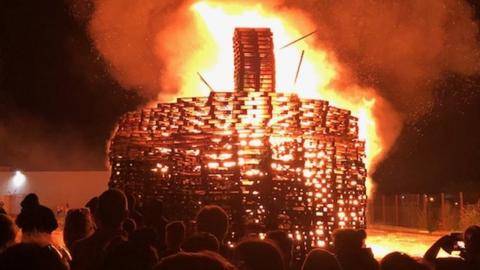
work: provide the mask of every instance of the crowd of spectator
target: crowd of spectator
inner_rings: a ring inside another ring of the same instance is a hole
[[[215,205],[208,205],[199,210],[194,222],[195,228],[190,233],[184,221],[170,221],[163,215],[162,202],[155,200],[147,202],[142,208],[137,207],[134,197],[125,195],[121,190],[109,189],[88,202],[85,208],[70,209],[66,215],[63,230],[63,238],[64,246],[56,244],[52,237],[52,233],[59,226],[52,210],[41,204],[37,195],[29,193],[21,203],[21,212],[14,220],[5,213],[0,213],[0,270],[28,269],[95,270],[103,269],[110,270],[236,270],[416,270],[441,270],[445,269],[460,270],[480,270],[480,227],[475,225],[470,227],[462,234],[452,234],[442,237],[427,250],[423,258],[414,258],[404,253],[392,252],[377,262],[372,251],[365,244],[366,234],[365,230],[344,229],[335,231],[333,245],[329,250],[317,248],[310,251],[302,261],[294,260],[292,239],[284,232],[279,230],[267,232],[265,237],[250,237],[233,244],[226,241],[229,226],[227,213],[220,207]],[[438,258],[438,253],[442,249],[450,253],[457,249],[460,253],[460,257]],[[21,237],[17,236],[21,230]]]

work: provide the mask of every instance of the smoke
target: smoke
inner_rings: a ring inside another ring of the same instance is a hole
[[[163,87],[161,78],[162,70],[168,57],[160,58],[155,54],[155,38],[157,34],[163,27],[168,26],[171,16],[179,6],[176,1],[164,1],[144,0],[138,1],[118,0],[94,1],[94,11],[90,21],[91,36],[98,50],[110,65],[111,72],[118,81],[126,88],[132,88],[141,92],[147,97],[154,97],[161,91],[166,92],[173,91]],[[167,37],[163,42],[168,42]]]
[[[480,68],[480,57],[478,39],[478,23],[474,20],[472,9],[466,1],[456,0],[423,0],[383,1],[361,0],[313,1],[276,0],[263,2],[263,6],[276,10],[282,15],[309,18],[318,31],[314,42],[320,47],[333,51],[339,63],[346,67],[344,74],[348,74],[350,83],[359,87],[340,87],[340,95],[349,96],[360,92],[361,96],[376,97],[374,116],[377,120],[377,130],[380,137],[383,154],[387,153],[389,148],[395,141],[401,129],[402,122],[413,120],[429,111],[431,107],[433,90],[445,74],[452,73],[464,75],[477,74]],[[93,13],[89,19],[90,32],[97,49],[110,65],[111,73],[125,87],[140,91],[146,96],[167,99],[180,94],[183,73],[181,69],[182,61],[194,56],[193,52],[211,45],[211,41],[192,38],[197,30],[189,8],[193,1],[121,0],[95,0]],[[254,5],[254,1],[237,1],[243,5]],[[313,29],[298,29],[306,34]]]
[[[103,161],[101,152],[95,152],[92,148],[90,139],[81,136],[78,131],[73,128],[58,127],[53,127],[40,119],[32,116],[16,114],[15,118],[3,119],[0,123],[0,158],[0,164],[8,166],[20,166],[12,169],[45,170],[80,170],[91,169],[102,170]]]
[[[316,23],[319,30],[318,40],[334,49],[341,61],[349,66],[361,81],[376,88],[380,94],[393,104],[398,111],[408,118],[415,118],[429,110],[431,105],[432,89],[444,73],[454,73],[469,75],[478,73],[480,66],[480,55],[478,39],[478,24],[473,17],[473,10],[466,1],[452,0],[432,0],[418,1],[414,0],[392,1],[348,0],[350,1],[287,1],[286,6],[297,5],[307,12]]]

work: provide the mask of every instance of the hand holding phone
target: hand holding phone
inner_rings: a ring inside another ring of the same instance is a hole
[[[452,251],[463,251],[465,248],[465,243],[463,237],[463,233],[459,233],[457,232],[455,233],[451,233],[450,236],[452,240],[453,244],[452,247]]]

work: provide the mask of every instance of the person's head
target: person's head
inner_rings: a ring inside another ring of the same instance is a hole
[[[166,227],[165,238],[165,243],[167,247],[167,248],[174,249],[178,249],[182,243],[185,239],[185,226],[183,222],[181,221],[175,221],[168,223]]]
[[[163,216],[163,202],[157,199],[152,199],[147,201],[146,201],[143,213],[144,215],[146,225],[151,226],[156,226],[163,222],[164,217]]]
[[[43,269],[56,270],[68,270],[69,268],[68,264],[63,260],[59,251],[54,247],[52,245],[44,246],[32,243],[21,243],[9,247],[2,255],[0,259],[0,265],[2,266],[2,270],[20,270],[24,269],[39,270]]]
[[[155,268],[155,270],[194,270],[198,269],[207,270],[235,270],[236,268],[230,264],[227,260],[216,253],[212,252],[204,251],[193,253],[181,252],[164,258],[160,262]]]
[[[358,251],[364,246],[364,242],[366,238],[366,233],[364,230],[344,229],[339,229],[334,232],[334,249],[336,253],[341,252]]]
[[[127,200],[123,192],[117,189],[109,189],[101,194],[98,200],[98,206],[95,213],[95,218],[98,226],[105,228],[116,229],[120,228],[123,221],[126,217],[128,212],[127,204]]]
[[[242,270],[281,270],[285,269],[284,262],[282,257],[281,252],[276,245],[268,240],[248,239],[240,242],[235,248],[235,259],[237,263],[237,267]]]
[[[88,236],[92,233],[94,229],[94,225],[88,208],[77,208],[68,210],[65,220],[64,230],[63,231],[63,236],[66,247],[70,249],[75,241],[84,238]]]
[[[85,205],[85,207],[89,209],[92,216],[94,216],[95,212],[98,207],[98,203],[99,199],[98,197],[92,197]]]
[[[339,263],[336,258],[333,254],[323,249],[314,249],[309,252],[302,266],[302,270],[341,270]]]
[[[468,256],[471,256],[480,257],[480,226],[474,225],[472,225],[465,230],[464,234],[465,246],[465,250]]]
[[[291,264],[293,247],[293,242],[291,238],[283,231],[272,231],[267,233],[266,238],[270,240],[276,244],[279,248],[282,253],[283,257],[285,261],[285,265],[288,266]]]
[[[209,205],[202,208],[198,213],[196,219],[196,228],[197,232],[207,232],[213,234],[217,238],[220,243],[224,241],[228,228],[228,216],[224,209],[219,206],[215,205]]]
[[[51,234],[56,228],[57,230],[58,224],[54,212],[49,208],[42,205],[38,205],[32,204],[32,201],[31,201],[25,205],[16,219],[17,226],[21,229],[23,234],[22,237],[25,237],[27,233],[30,234],[40,233],[43,234]]]
[[[127,218],[123,221],[122,226],[123,230],[130,236],[135,231],[137,226],[136,227],[136,222],[134,220],[130,218]]]
[[[189,237],[182,243],[181,248],[184,251],[189,252],[210,251],[215,252],[219,252],[219,243],[216,237],[213,235],[209,233],[203,232],[199,232]]]
[[[29,208],[34,207],[39,205],[39,200],[38,196],[34,193],[27,194],[20,204],[22,208]]]
[[[1,252],[8,247],[14,244],[17,232],[17,230],[12,219],[8,216],[4,214],[0,214],[0,252]]]
[[[130,193],[127,193],[126,196],[128,204],[128,208],[129,210],[133,210],[136,209],[136,200],[135,196]]]
[[[426,269],[424,265],[421,264],[414,259],[408,255],[403,253],[397,252],[393,252],[389,254],[388,254],[381,260],[380,265],[380,269],[383,270],[402,270],[406,269],[410,270],[421,270]]]

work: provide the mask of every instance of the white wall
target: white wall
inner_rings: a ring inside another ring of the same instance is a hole
[[[40,203],[55,210],[57,206],[68,204],[70,208],[83,207],[88,200],[94,196],[98,196],[99,194],[107,189],[110,172],[106,171],[96,171],[52,172],[22,172],[26,177],[26,181],[21,185],[16,187],[12,180],[16,172],[0,172],[0,201],[3,201],[12,214],[16,214],[20,211],[19,204],[25,194],[33,192],[37,194],[40,199]]]

